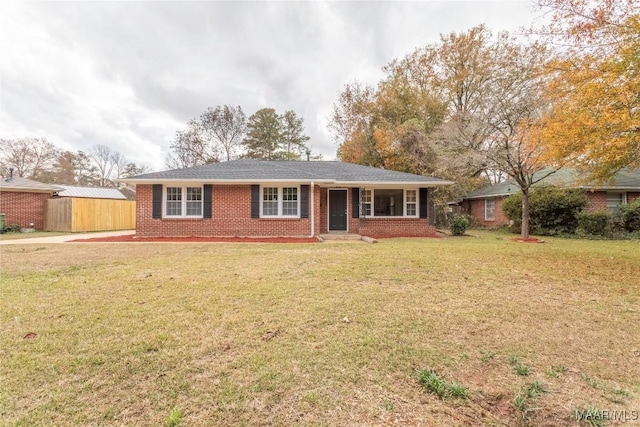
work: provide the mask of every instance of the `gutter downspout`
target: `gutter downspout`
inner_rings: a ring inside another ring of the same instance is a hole
[[[310,227],[310,236],[312,239],[315,235],[315,211],[314,207],[315,203],[314,202],[315,200],[314,181],[312,181],[310,187],[310,199],[311,197],[310,204],[310,218],[311,222]]]

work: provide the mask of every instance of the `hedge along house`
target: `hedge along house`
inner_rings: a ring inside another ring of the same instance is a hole
[[[634,170],[623,169],[607,182],[598,185],[594,183],[585,183],[578,172],[574,169],[568,168],[563,168],[539,182],[536,186],[552,185],[564,188],[577,188],[585,191],[588,201],[587,210],[595,211],[608,209],[614,216],[619,210],[620,206],[632,202],[640,197],[640,169]],[[478,223],[489,227],[509,224],[509,220],[502,211],[502,203],[508,196],[521,192],[518,186],[512,179],[504,182],[481,188],[470,193],[460,204],[462,213],[471,215]]]
[[[147,174],[120,180],[136,186],[137,215],[136,222],[136,234],[143,237],[158,236],[188,236],[265,237],[269,236],[306,237],[329,233],[351,233],[374,237],[411,236],[434,236],[436,232],[433,226],[433,192],[436,187],[453,183],[435,178],[334,161],[266,161],[246,159]]]

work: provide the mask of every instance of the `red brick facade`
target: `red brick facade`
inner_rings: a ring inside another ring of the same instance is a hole
[[[137,203],[136,234],[143,237],[160,236],[215,236],[226,237],[245,236],[250,237],[283,236],[305,237],[328,232],[328,189],[314,186],[313,201],[310,192],[309,209],[309,218],[251,218],[251,185],[214,185],[212,192],[212,218],[184,219],[152,218],[152,185],[137,185],[136,196]],[[352,218],[352,190],[348,189],[348,232],[375,237],[385,237],[436,236],[435,228],[430,225],[428,219],[418,218]],[[311,218],[315,218],[313,231],[311,225]]]
[[[34,192],[26,192],[0,191],[0,213],[5,213],[4,226],[8,226],[17,225],[24,228],[28,228],[32,224],[35,229],[42,230],[45,226],[44,222],[46,205],[47,201],[50,197],[50,193]]]
[[[479,199],[465,200],[462,205],[462,213],[471,215],[477,223],[483,226],[490,227],[505,225],[509,225],[509,220],[504,214],[502,210],[502,203],[505,197],[495,198],[495,221],[491,221],[485,220],[485,199]],[[607,191],[587,191],[586,193],[588,202],[587,206],[587,210],[592,211],[607,210]],[[640,192],[626,192],[627,203],[631,203],[640,197]]]
[[[348,189],[347,212],[348,225],[347,232],[372,237],[431,237],[436,235],[436,231],[435,227],[431,226],[428,218],[414,218],[382,217],[376,218],[372,217],[360,218],[353,218],[353,205],[352,201],[353,193],[353,189]],[[320,233],[328,233],[328,188],[322,188],[320,192]]]
[[[503,197],[495,198],[495,213],[494,220],[485,220],[485,199],[478,199],[468,200],[463,204],[461,213],[471,215],[478,224],[487,227],[492,227],[509,224],[509,219],[504,214],[502,207]]]

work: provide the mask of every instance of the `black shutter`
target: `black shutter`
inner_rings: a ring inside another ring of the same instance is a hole
[[[203,187],[203,218],[212,218],[212,185],[206,183]]]
[[[428,216],[428,189],[426,188],[420,188],[419,191],[419,217],[422,218],[427,218]]]
[[[162,188],[162,184],[152,184],[152,218],[162,218],[162,195],[163,191]]]
[[[300,218],[309,218],[309,185],[300,185],[300,197],[301,195],[300,204]]]
[[[353,188],[352,189],[352,218],[359,218],[360,204],[360,197],[359,188],[355,187]]]
[[[260,218],[260,185],[251,185],[251,218]]]

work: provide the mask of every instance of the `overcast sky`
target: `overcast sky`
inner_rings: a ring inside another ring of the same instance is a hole
[[[274,107],[279,114],[290,108],[305,119],[305,131],[311,138],[308,145],[327,159],[335,159],[336,147],[326,127],[332,106],[344,85],[354,80],[375,85],[382,76],[381,67],[412,52],[417,47],[439,41],[439,34],[464,31],[483,22],[493,31],[514,30],[531,24],[537,14],[530,1],[441,1],[411,2],[45,2],[4,2],[0,5],[1,63],[0,100],[0,138],[42,136],[61,148],[76,152],[102,143],[125,155],[131,161],[162,171],[174,132],[184,128],[187,121],[200,115],[207,107],[226,104],[240,105],[248,116],[263,107]]]

